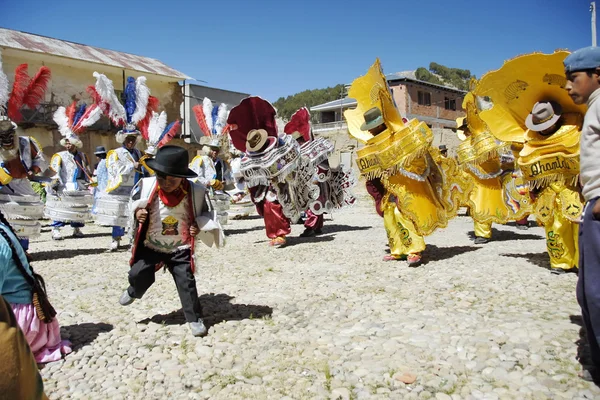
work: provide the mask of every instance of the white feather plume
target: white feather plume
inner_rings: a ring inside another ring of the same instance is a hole
[[[66,113],[66,109],[63,105],[57,109],[53,115],[53,119],[57,124],[60,132],[63,137],[69,137],[73,135],[69,126],[69,119]]]
[[[136,124],[140,121],[146,116],[147,112],[148,100],[150,95],[150,91],[146,83],[146,76],[141,76],[136,79],[136,107],[135,111],[132,116],[132,123]]]
[[[212,102],[209,98],[205,97],[203,101],[203,110],[205,115],[205,119],[207,123],[209,130],[208,135],[212,135],[213,126],[212,115],[213,106]]]
[[[101,117],[103,113],[101,108],[94,104],[95,105],[89,106],[94,108],[88,115],[85,119],[82,118],[77,125],[77,129],[81,127],[84,128],[84,127],[88,127],[92,125],[98,121]]]
[[[227,118],[228,116],[228,110],[226,104],[222,103],[219,107],[217,117],[215,124],[216,135],[221,135],[224,127],[225,127]]]
[[[162,134],[167,126],[167,115],[163,110],[160,114],[155,112],[152,113],[152,117],[149,123],[148,132],[149,138],[148,143],[154,146],[157,146]]]
[[[126,121],[126,115],[125,110],[114,91],[113,82],[104,75],[94,71],[93,76],[97,79],[95,87],[102,100],[109,105],[108,116],[115,124],[121,121]]]
[[[9,84],[8,79],[6,75],[3,71],[2,65],[1,52],[0,53],[0,106],[6,106],[9,99],[10,92],[9,91]]]

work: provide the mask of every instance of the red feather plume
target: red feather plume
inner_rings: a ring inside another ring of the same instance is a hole
[[[85,112],[81,117],[77,125],[72,127],[72,132],[77,134],[81,133],[81,132],[84,128],[81,124],[99,107],[96,103],[93,104],[89,106],[88,106]]]
[[[94,85],[91,85],[86,88],[86,90],[89,96],[93,99],[94,103],[98,105],[101,109],[104,115],[108,115],[109,108],[108,104],[104,101],[103,101],[101,97],[96,90]]]
[[[181,126],[181,121],[177,120],[173,125],[169,131],[165,134],[156,147],[160,148],[170,141],[172,139],[175,137]]]
[[[145,116],[138,124],[138,128],[144,140],[148,140],[149,136],[148,134],[148,130],[150,119],[152,115],[152,112],[157,112],[159,104],[159,100],[153,96],[149,96],[148,100],[147,111]]]
[[[77,103],[78,102],[74,101],[66,108],[66,114],[68,118],[69,122],[69,127],[72,127],[73,125],[75,114],[77,110]]]
[[[10,96],[8,102],[8,117],[15,122],[19,122],[22,118],[21,109],[26,92],[28,83],[30,78],[27,72],[28,64],[20,64],[15,71],[15,78]]]
[[[222,135],[226,135],[232,130],[233,126],[230,124],[226,124],[222,131]]]
[[[44,99],[44,95],[51,77],[51,72],[48,67],[42,66],[38,71],[36,75],[31,79],[27,88],[23,101],[23,103],[31,109],[33,109]]]
[[[202,104],[198,104],[192,108],[193,111],[197,122],[200,128],[203,135],[208,136],[210,135],[210,130],[206,122],[205,113],[204,113]]]

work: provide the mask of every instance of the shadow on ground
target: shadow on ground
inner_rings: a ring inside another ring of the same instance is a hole
[[[544,236],[536,234],[528,233],[519,233],[511,231],[505,230],[499,230],[492,227],[492,236],[491,241],[495,242],[517,240],[535,240],[544,239]],[[471,238],[475,238],[474,231],[470,231],[466,234]]]
[[[85,233],[85,230],[83,239],[89,238],[104,237],[111,237],[113,233],[109,232],[105,232],[89,233]],[[64,237],[67,239],[70,237],[66,236]],[[107,247],[108,245],[109,241],[108,243],[107,241]]]
[[[531,228],[540,226],[535,220],[532,220],[528,221],[528,226]],[[517,226],[516,222],[514,221],[510,221],[503,225],[514,227],[516,228]]]
[[[577,349],[577,353],[576,358],[582,367],[584,369],[589,366],[593,365],[591,358],[590,348],[587,339],[587,333],[583,321],[582,316],[578,315],[569,315],[570,322],[580,327],[579,332],[579,338],[575,342]],[[600,387],[600,379],[597,379],[593,382]]]
[[[329,242],[335,240],[335,235],[328,236],[325,231],[323,234],[311,237],[306,237],[286,236],[286,245],[282,248],[290,247],[298,245],[308,245],[321,242]]]
[[[515,253],[500,254],[501,256],[517,258],[522,258],[539,267],[550,270],[550,262],[549,257],[547,252],[541,252],[539,253],[527,253],[523,254]]]
[[[423,254],[422,261],[420,265],[425,265],[430,262],[434,262],[438,261],[447,260],[465,253],[472,252],[481,248],[477,246],[463,246],[441,247],[432,244],[428,244]]]
[[[207,328],[222,322],[227,321],[249,319],[258,319],[271,316],[273,311],[271,307],[263,305],[232,304],[231,301],[234,297],[222,293],[220,294],[205,294],[200,296],[199,300],[203,310],[204,316],[203,320]],[[183,325],[186,321],[182,309],[166,314],[157,314],[152,317],[138,322],[141,324],[147,324],[151,322],[159,324],[174,325]]]
[[[54,260],[66,258],[71,258],[76,256],[85,255],[92,255],[106,252],[108,248],[74,248],[70,249],[51,250],[45,251],[35,251],[31,253],[33,262],[37,261],[48,260]]]
[[[255,227],[245,228],[235,229],[225,228],[225,235],[228,236],[242,234],[250,232],[259,230],[263,230],[265,228],[262,226],[253,226]]]
[[[71,325],[61,327],[61,338],[70,340],[72,344],[72,348],[74,352],[84,346],[93,342],[97,338],[100,333],[109,332],[114,328],[113,325],[105,323],[83,323],[79,324]]]
[[[322,230],[323,230],[323,234],[327,234],[339,232],[354,231],[360,231],[372,229],[372,227],[370,226],[357,226],[338,224],[325,224]]]

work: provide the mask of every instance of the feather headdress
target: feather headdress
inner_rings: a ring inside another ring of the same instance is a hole
[[[1,57],[0,58],[0,120],[11,121],[14,128],[22,118],[21,109],[25,106],[33,110],[43,99],[51,76],[50,69],[43,65],[32,79],[28,74],[28,64],[22,64],[16,68],[14,82],[11,91],[6,74],[3,71]]]
[[[148,154],[155,155],[158,149],[165,145],[172,139],[173,139],[179,130],[181,125],[181,121],[177,120],[167,125],[167,116],[164,111],[160,113],[153,112],[148,124],[148,146],[145,152]]]
[[[100,119],[103,113],[102,109],[95,103],[90,106],[83,104],[77,108],[77,102],[73,102],[68,108],[62,106],[57,109],[53,116],[54,120],[57,124],[60,132],[63,137],[61,140],[61,145],[64,145],[66,140],[80,148],[83,144],[79,138],[79,135],[88,127],[92,125]]]
[[[202,105],[198,104],[192,108],[193,111],[203,136],[209,138],[209,146],[216,147],[221,147],[224,135],[226,135],[228,131],[227,124],[227,119],[229,112],[226,104],[220,104],[213,105],[212,101],[208,98],[204,97]]]
[[[94,71],[93,76],[97,79],[93,94],[102,110],[110,118],[113,123],[121,128],[116,138],[119,143],[123,142],[126,136],[135,135],[143,135],[146,139],[149,120],[153,112],[157,110],[158,104],[158,100],[150,95],[150,91],[146,84],[146,77],[141,76],[136,79],[128,76],[126,85],[124,89],[124,104],[121,103],[114,90],[113,82],[104,75]]]

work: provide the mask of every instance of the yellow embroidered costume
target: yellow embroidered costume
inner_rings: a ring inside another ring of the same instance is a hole
[[[508,151],[510,146],[503,142],[498,141],[490,132],[484,121],[479,116],[473,95],[470,91],[464,98],[463,106],[467,114],[466,118],[460,118],[456,121],[459,127],[458,136],[463,142],[459,145],[457,153],[459,163],[473,185],[467,203],[474,221],[474,231],[476,238],[490,239],[492,235],[492,223],[503,224],[510,220],[517,220],[522,218],[530,212],[530,206],[529,195],[522,185],[517,183],[511,171],[503,171],[502,155]]]
[[[350,134],[366,145],[357,152],[357,163],[362,174],[368,180],[367,188],[376,200],[377,209],[382,213],[390,247],[390,258],[397,259],[407,255],[409,263],[413,260],[420,261],[420,253],[426,248],[422,237],[430,234],[437,228],[446,226],[449,219],[456,215],[459,205],[457,199],[465,192],[464,181],[454,185],[444,179],[450,172],[450,163],[445,163],[445,169],[436,164],[430,148],[434,135],[424,122],[420,122],[414,119],[405,124],[394,104],[385,78],[381,70],[380,61],[376,60],[367,73],[353,82],[348,96],[357,100],[357,108],[344,112]],[[378,126],[384,129],[376,134],[367,131],[365,117],[374,110]]]
[[[564,89],[566,82],[563,70],[563,61],[569,53],[565,51],[558,51],[552,54],[535,53],[517,57],[505,63],[501,69],[485,74],[475,88],[474,93],[480,101],[480,116],[486,122],[494,136],[501,140],[523,143],[517,164],[536,198],[533,211],[539,223],[545,227],[547,246],[552,268],[566,270],[576,267],[578,262],[577,245],[578,225],[574,222],[579,219],[583,206],[579,191],[576,187],[579,170],[579,137],[585,106],[575,105]],[[533,112],[536,108],[559,111],[550,113],[548,118],[536,119]]]

